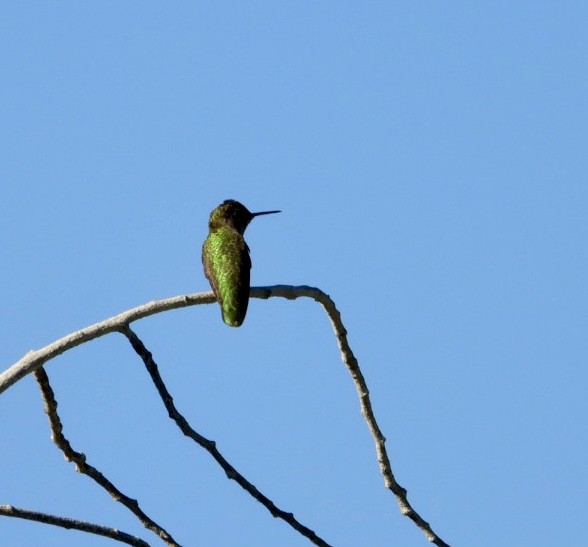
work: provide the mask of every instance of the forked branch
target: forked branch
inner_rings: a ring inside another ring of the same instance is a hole
[[[366,382],[347,340],[347,334],[335,305],[329,296],[318,288],[302,286],[277,285],[279,286],[251,288],[250,297],[266,299],[272,297],[281,297],[289,299],[304,297],[312,298],[322,305],[330,320],[336,336],[342,359],[351,375],[359,398],[361,410],[374,440],[378,462],[384,479],[385,486],[395,495],[402,513],[410,518],[423,532],[429,541],[440,547],[449,547],[432,529],[430,525],[417,513],[407,499],[407,492],[395,479],[385,446],[385,439],[375,419]],[[28,374],[34,371],[51,359],[76,346],[112,332],[125,332],[130,323],[145,317],[168,310],[201,304],[208,304],[215,301],[212,292],[192,294],[157,301],[153,301],[66,336],[43,348],[28,353],[0,375],[0,393]]]

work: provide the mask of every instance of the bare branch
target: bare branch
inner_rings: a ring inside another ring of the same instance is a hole
[[[148,543],[137,537],[115,529],[95,524],[90,522],[43,513],[15,507],[10,505],[0,505],[0,515],[9,516],[49,524],[68,529],[73,529],[102,536],[137,547],[149,547]]]
[[[231,465],[218,450],[215,442],[208,439],[196,432],[175,406],[173,399],[159,374],[158,367],[151,354],[140,339],[130,328],[131,327],[121,328],[121,333],[126,336],[135,351],[142,359],[161,398],[171,419],[175,421],[182,432],[207,451],[217,462],[225,472],[228,478],[234,480],[253,497],[267,508],[274,517],[282,519],[313,543],[323,547],[330,546],[312,530],[300,523],[293,515],[280,509],[267,497],[263,494]]]
[[[147,516],[140,508],[136,499],[132,499],[123,493],[99,471],[94,467],[87,463],[85,454],[75,451],[63,434],[63,427],[57,412],[57,403],[47,375],[42,366],[33,373],[41,391],[44,402],[44,409],[49,418],[52,440],[63,453],[67,461],[75,462],[77,472],[80,472],[90,477],[109,493],[114,500],[120,502],[134,514],[146,528],[152,531],[171,547],[181,547],[168,532]]]
[[[347,341],[347,332],[342,322],[340,314],[331,298],[325,293],[319,289],[312,287],[273,286],[265,288],[253,288],[250,295],[259,298],[265,298],[276,296],[292,299],[300,297],[309,297],[320,303],[325,310],[330,320],[336,336],[342,359],[352,377],[359,398],[361,411],[366,421],[375,443],[376,452],[381,472],[384,478],[385,486],[395,494],[402,514],[409,517],[423,532],[429,541],[440,547],[450,547],[432,529],[429,524],[416,512],[408,501],[406,489],[399,485],[393,474],[389,458],[385,446],[385,439],[376,421],[370,400],[368,388],[358,363]]]
[[[95,324],[89,326],[63,337],[48,345],[38,350],[32,350],[6,370],[0,374],[0,394],[16,382],[50,360],[67,351],[77,346],[97,338],[119,330],[121,326],[127,325],[137,320],[162,312],[194,305],[215,303],[214,294],[210,291],[191,295],[182,295],[157,301],[152,301]]]
[[[402,513],[410,518],[424,533],[429,540],[439,547],[449,547],[433,530],[430,526],[412,507],[408,501],[406,490],[398,484],[394,477],[385,447],[385,440],[374,417],[368,389],[356,359],[349,346],[346,335],[347,334],[335,305],[328,295],[317,288],[306,286],[277,285],[277,286],[251,288],[250,297],[266,299],[272,297],[280,297],[291,299],[302,297],[312,298],[323,306],[332,324],[341,353],[342,359],[353,379],[360,402],[361,411],[373,436],[381,472],[384,478],[385,486],[395,494]],[[117,331],[123,331],[131,322],[163,311],[195,305],[211,303],[215,301],[212,291],[174,297],[148,303],[66,336],[43,348],[28,353],[0,375],[0,394],[21,378],[35,370],[51,359],[76,346],[101,336]]]

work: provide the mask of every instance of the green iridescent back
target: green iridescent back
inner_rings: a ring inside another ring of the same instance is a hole
[[[242,204],[234,200],[226,200],[211,212],[209,223],[209,234],[202,247],[202,258],[205,274],[209,281],[221,308],[223,320],[228,326],[237,327],[243,323],[248,306],[250,287],[250,276],[251,262],[249,254],[249,249],[243,237],[244,232],[253,218],[257,216],[276,213],[281,211],[268,211],[252,213]]]

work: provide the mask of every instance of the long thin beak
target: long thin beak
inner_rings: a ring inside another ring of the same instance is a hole
[[[283,212],[280,210],[274,210],[270,211],[258,212],[252,213],[253,218],[254,217],[262,215],[273,214]]]

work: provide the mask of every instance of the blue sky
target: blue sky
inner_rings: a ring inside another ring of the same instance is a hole
[[[237,198],[252,210],[282,209],[282,214],[255,220],[246,233],[253,260],[252,285],[305,284],[319,287],[336,300],[366,379],[398,481],[408,489],[411,503],[450,545],[581,546],[578,522],[585,520],[586,452],[587,197],[587,8],[584,2],[403,3],[199,2],[4,2],[0,8],[0,145],[1,353],[3,370],[29,350],[146,301],[208,289],[199,260],[210,211],[225,198]],[[311,301],[253,300],[241,329],[225,327],[216,304],[171,312],[138,322],[134,328],[153,353],[178,407],[200,433],[215,440],[226,457],[263,492],[335,546],[427,545],[423,535],[400,512],[383,484],[353,387],[324,314]],[[309,544],[242,492],[202,450],[182,437],[169,420],[140,363],[121,336],[110,336],[64,355],[47,365],[69,441],[186,546],[305,545]],[[35,383],[29,376],[0,396],[1,442],[0,502],[98,522],[138,534],[155,546],[158,541],[88,479],[77,474],[52,444]],[[103,546],[107,540],[2,517],[0,533],[8,546]]]

